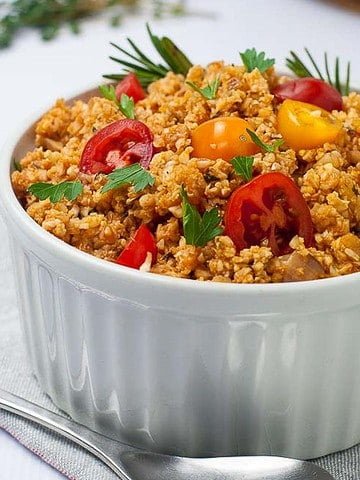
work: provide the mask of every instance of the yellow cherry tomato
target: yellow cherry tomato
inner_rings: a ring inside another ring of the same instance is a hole
[[[319,147],[327,143],[335,142],[339,136],[343,125],[337,120],[327,111],[319,107],[306,103],[287,99],[282,104],[279,109],[277,117],[279,132],[289,147],[297,151],[301,149],[310,149]]]
[[[236,156],[252,155],[258,152],[259,148],[252,141],[246,129],[251,129],[250,125],[243,119],[236,117],[220,117],[205,122],[199,125],[192,133],[192,145],[194,149],[193,156],[201,158],[230,160]]]

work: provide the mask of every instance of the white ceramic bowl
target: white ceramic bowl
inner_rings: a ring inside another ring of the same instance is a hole
[[[199,282],[140,272],[103,261],[75,249],[45,231],[27,215],[14,195],[10,181],[11,160],[22,156],[33,143],[33,126],[24,133],[20,131],[6,146],[1,155],[0,176],[0,193],[1,209],[8,227],[16,271],[19,302],[25,337],[33,368],[42,387],[59,407],[78,421],[108,436],[155,451],[193,456],[252,454],[271,454],[310,458],[347,448],[360,441],[360,274],[315,281],[283,284],[243,285]]]

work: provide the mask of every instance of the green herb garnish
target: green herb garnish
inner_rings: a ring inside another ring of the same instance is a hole
[[[69,21],[69,26],[70,30],[73,34],[78,35],[80,32],[80,28],[79,21],[77,20],[73,20]]]
[[[133,98],[123,93],[121,96],[120,101],[117,99],[115,86],[111,85],[103,85],[99,87],[100,93],[107,99],[114,102],[125,116],[128,118],[135,119],[134,102]]]
[[[52,203],[56,203],[65,198],[70,201],[75,200],[83,191],[83,186],[81,182],[77,181],[69,182],[65,181],[57,184],[47,183],[42,182],[33,184],[28,187],[28,191],[39,199],[42,200],[49,199]]]
[[[152,186],[155,182],[155,178],[146,170],[138,163],[136,163],[131,165],[121,168],[116,169],[111,173],[107,176],[108,180],[104,187],[102,188],[101,192],[104,193],[111,190],[119,188],[121,186],[128,184],[132,185],[136,193],[144,189],[148,186]]]
[[[79,33],[78,20],[117,4],[123,4],[122,8],[126,7],[123,0],[111,0],[100,2],[96,1],[92,2],[88,2],[76,0],[22,0],[8,1],[4,0],[0,6],[6,13],[0,19],[0,48],[4,48],[10,45],[19,30],[27,28],[34,28],[39,30],[44,40],[51,40],[56,36],[62,25],[69,23],[71,30],[75,33]],[[128,4],[127,8],[136,4],[136,0],[128,0]]]
[[[244,178],[246,181],[250,181],[252,179],[254,158],[250,156],[237,156],[232,159],[231,162],[233,166],[236,173]]]
[[[16,161],[14,158],[13,163],[15,170],[20,172],[22,169],[20,161]]]
[[[79,0],[2,0],[0,4],[0,48],[8,47],[21,29],[33,28],[39,30],[44,41],[55,38],[63,24],[68,24],[73,33],[79,34],[79,20],[89,17],[108,9],[111,13],[109,20],[113,26],[118,26],[125,14],[131,14],[140,10],[144,5],[150,3],[140,0],[93,0],[89,1]],[[151,0],[152,12],[154,17],[169,15],[180,15],[187,14],[183,0],[172,1]]]
[[[184,188],[182,186],[180,193],[182,199],[183,219],[183,226],[184,234],[187,244],[196,245],[194,246],[202,247],[215,237],[222,234],[223,230],[220,226],[221,218],[218,209],[214,207],[210,210],[206,211],[202,217],[194,205],[189,202],[187,194]]]
[[[160,38],[153,34],[148,24],[147,30],[153,45],[166,64],[160,64],[153,61],[142,52],[131,39],[127,39],[131,49],[128,51],[113,43],[110,44],[125,56],[122,58],[110,57],[110,59],[122,65],[123,73],[117,74],[109,74],[103,76],[111,80],[120,81],[130,72],[135,73],[143,87],[147,87],[151,83],[161,78],[165,77],[167,73],[171,71],[175,73],[186,75],[192,66],[192,64],[185,54],[167,37]]]
[[[120,103],[119,107],[122,112],[126,117],[131,119],[135,119],[135,115],[134,106],[135,106],[133,98],[128,96],[128,95],[123,93],[120,98]]]
[[[252,141],[264,151],[267,152],[271,153],[275,153],[278,149],[284,142],[284,140],[282,139],[275,140],[271,145],[267,144],[266,144],[257,136],[255,132],[251,131],[250,129],[246,129],[247,132],[251,138]]]
[[[339,57],[336,56],[333,76],[331,75],[327,53],[324,53],[324,62],[325,74],[321,72],[321,71],[308,49],[305,47],[305,51],[315,71],[315,74],[308,68],[295,52],[291,51],[290,54],[290,58],[286,58],[287,67],[298,77],[315,77],[327,82],[332,86],[338,90],[341,95],[348,95],[350,91],[350,62],[347,63],[345,83],[340,80],[340,62]]]
[[[164,15],[168,14],[176,16],[180,16],[186,14],[185,3],[183,0],[178,1],[173,3],[166,0],[153,0],[154,9],[153,10],[153,14],[154,18],[160,19],[164,17]]]
[[[119,106],[119,102],[116,96],[116,90],[114,86],[115,85],[101,85],[100,87],[99,85],[99,90],[102,96],[107,99],[114,102]]]
[[[248,72],[253,71],[256,67],[262,73],[264,72],[275,64],[275,59],[265,59],[265,52],[257,52],[255,48],[251,48],[253,49],[248,49],[244,52],[240,54],[242,61]]]
[[[213,81],[207,84],[204,88],[200,88],[192,82],[188,81],[185,83],[188,85],[200,94],[205,98],[209,100],[212,100],[216,98],[217,92],[220,85],[220,76],[217,76]]]
[[[113,15],[110,20],[110,22],[111,26],[116,27],[117,27],[122,24],[123,19],[123,15],[121,14],[116,14],[118,15]]]

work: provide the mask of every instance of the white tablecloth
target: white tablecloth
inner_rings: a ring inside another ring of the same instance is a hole
[[[290,49],[300,53],[305,45],[316,55],[321,55],[325,50],[331,55],[339,55],[342,61],[351,60],[353,85],[360,86],[360,62],[358,56],[360,16],[337,8],[326,2],[310,0],[215,0],[189,0],[189,8],[195,14],[187,18],[172,18],[151,23],[155,32],[167,34],[180,44],[194,62],[204,63],[216,59],[223,59],[234,62],[239,60],[238,52],[249,47],[265,50],[269,56],[275,57],[279,66],[283,67],[285,58]],[[83,35],[74,36],[64,29],[58,39],[49,43],[43,43],[34,32],[19,35],[11,48],[0,52],[0,145],[11,130],[16,129],[19,120],[48,105],[57,97],[70,95],[91,85],[101,83],[101,73],[116,71],[116,66],[106,58],[112,52],[108,41],[123,42],[125,36],[130,36],[150,52],[150,47],[144,28],[144,18],[133,17],[124,21],[123,25],[113,30],[106,21],[99,19],[88,20],[83,26]],[[62,477],[24,449],[5,433],[0,431],[0,480],[37,480],[41,478],[54,479]],[[0,291],[0,317],[8,315],[14,287],[10,273],[8,278],[0,281],[9,288]],[[0,243],[3,244],[6,233],[0,219]],[[203,12],[216,15],[194,15]]]

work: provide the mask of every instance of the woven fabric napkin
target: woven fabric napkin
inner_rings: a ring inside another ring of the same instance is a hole
[[[15,288],[22,288],[16,284],[12,274],[12,268],[5,227],[0,218],[0,383],[0,387],[25,398],[54,412],[61,413],[41,390],[32,373],[22,342],[15,296]],[[106,466],[72,442],[7,412],[0,410],[0,427],[7,431],[22,444],[67,477],[73,480],[113,480],[117,478]],[[316,460],[316,463],[328,470],[338,480],[360,480],[360,445],[348,450]]]

